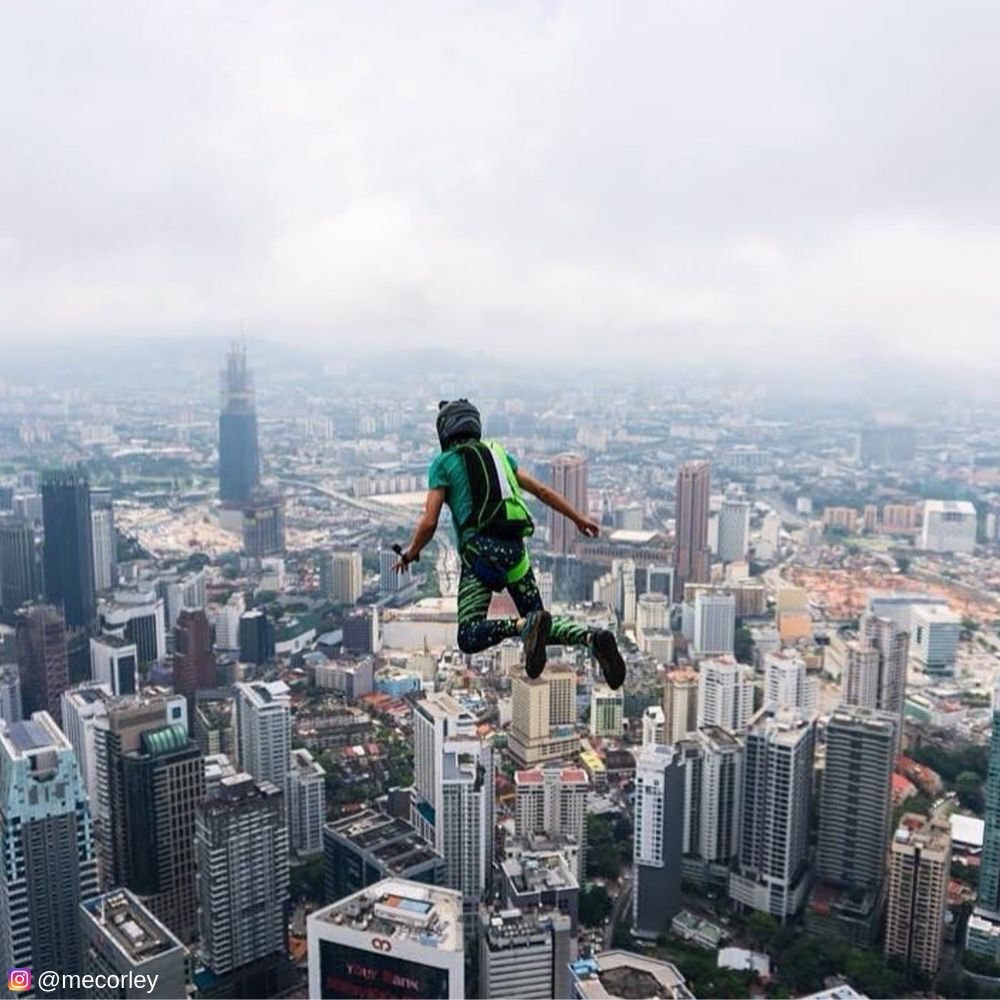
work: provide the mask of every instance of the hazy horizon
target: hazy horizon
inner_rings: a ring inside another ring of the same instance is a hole
[[[0,122],[4,219],[0,232],[0,348],[12,359],[55,344],[79,354],[105,340],[251,336],[334,360],[418,347],[530,363],[600,366],[605,352],[622,364],[798,369],[819,363],[861,372],[866,365],[979,375],[991,368],[1000,297],[992,274],[1000,248],[994,126],[1000,70],[994,55],[1000,11],[996,4],[887,2],[837,9],[818,4],[635,3],[624,9],[605,4],[541,2],[499,6],[247,3],[235,6],[158,4],[8,6],[0,39],[0,78],[10,106]]]

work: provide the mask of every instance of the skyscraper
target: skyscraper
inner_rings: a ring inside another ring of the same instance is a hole
[[[117,566],[116,555],[116,535],[114,525],[113,511],[110,505],[99,507],[95,505],[98,494],[91,490],[92,552],[95,590],[106,591],[114,587]]]
[[[30,605],[18,614],[16,636],[17,658],[20,671],[23,708],[25,716],[40,710],[47,711],[58,723],[61,719],[61,694],[69,685],[68,649],[65,622],[61,609],[47,605]]]
[[[82,471],[61,470],[46,472],[41,486],[45,537],[44,550],[45,599],[51,604],[63,607],[66,623],[73,628],[88,628],[94,623],[96,612],[92,530],[89,484]]]
[[[817,679],[808,676],[805,662],[799,654],[791,650],[779,650],[765,654],[764,704],[776,708],[800,708],[810,711],[818,711],[819,687]]]
[[[738,737],[718,726],[706,726],[685,736],[676,746],[684,773],[683,837],[682,850],[685,877],[703,885],[710,882],[726,888],[730,866],[739,849],[744,770],[744,745]]]
[[[38,599],[42,593],[43,576],[42,569],[42,548],[36,528],[30,520],[5,514],[0,516],[0,608],[9,613],[16,611],[21,605]]]
[[[414,763],[414,795],[411,820],[420,834],[444,856],[446,885],[462,892],[467,915],[474,914],[491,880],[493,859],[495,798],[492,746],[477,734],[475,719],[449,695],[436,693],[415,704],[413,716]]]
[[[309,857],[323,853],[322,833],[325,816],[325,782],[326,772],[307,749],[299,748],[292,751],[288,787],[289,831],[290,848],[300,857]]]
[[[387,879],[310,914],[307,922],[309,985],[310,998],[369,998],[373,991],[402,1000],[433,998],[460,1000],[465,997],[465,929],[461,894],[452,890],[394,878]]]
[[[175,1000],[186,995],[187,983],[188,952],[176,937],[128,890],[116,889],[81,903],[81,916],[83,947],[82,974],[94,976],[145,976],[152,985],[143,989],[143,994],[157,1000]]]
[[[141,695],[109,700],[105,714],[94,716],[94,763],[97,788],[95,811],[99,824],[99,852],[102,882],[108,888],[119,886],[132,890],[173,933],[185,943],[192,941],[196,928],[195,872],[193,846],[196,804],[204,796],[205,774],[200,750],[188,737],[185,722],[174,719],[183,713],[183,698]]]
[[[496,906],[480,908],[479,996],[484,1000],[516,997],[520,1000],[544,1000],[569,996],[569,965],[572,955],[571,919],[568,915],[546,908],[523,911]]]
[[[240,773],[222,778],[197,809],[195,842],[198,876],[200,951],[207,967],[215,977],[227,977],[239,982],[242,988],[232,995],[247,996],[271,996],[278,986],[277,971],[285,957],[285,908],[289,895],[289,845],[282,791],[269,782],[256,782],[249,774]]]
[[[239,766],[259,782],[269,782],[286,793],[291,760],[291,700],[288,685],[281,681],[240,683],[235,685],[236,699],[236,726]]]
[[[699,728],[707,725],[718,726],[732,733],[743,733],[753,713],[754,685],[752,670],[729,657],[719,657],[702,661],[698,673],[697,722]]]
[[[20,676],[16,666],[5,666],[0,668],[0,720],[9,723],[21,721],[23,717]]]
[[[574,670],[566,665],[550,663],[541,676],[533,680],[519,673],[512,681],[512,719],[509,743],[510,752],[517,763],[528,767],[548,761],[559,760],[573,756],[580,746],[576,731],[576,675]]]
[[[126,637],[136,645],[140,664],[149,664],[163,660],[166,656],[166,631],[163,599],[153,589],[121,589],[114,592],[113,600],[100,602],[100,618],[103,629],[110,631],[122,631]]]
[[[0,866],[0,960],[8,967],[24,967],[78,974],[82,963],[78,906],[97,893],[97,874],[88,804],[72,746],[47,712],[38,712],[28,721],[0,725],[0,828],[4,850]]]
[[[736,624],[736,599],[734,595],[722,589],[714,591],[698,591],[694,598],[692,654],[697,657],[706,656],[730,655],[734,652]]]
[[[566,454],[557,457],[552,461],[550,471],[550,484],[553,489],[565,496],[574,508],[586,514],[588,510],[588,496],[587,463],[585,458],[576,454]],[[549,547],[552,552],[563,554],[569,552],[573,543],[576,530],[573,524],[561,514],[555,511],[549,511]]]
[[[117,696],[136,693],[138,683],[138,655],[137,646],[124,637],[112,634],[103,634],[90,640],[90,657],[92,678],[98,683],[107,685],[113,695]]]
[[[901,736],[909,647],[909,634],[903,630],[891,619],[866,614],[861,620],[861,634],[857,645],[845,644],[846,652],[842,682],[843,697],[846,704],[881,710],[897,717],[896,745],[898,749]]]
[[[976,910],[970,920],[966,945],[969,949],[994,961],[1000,961],[1000,687],[994,687],[992,699],[992,722],[986,789],[984,841],[980,868]]]
[[[112,814],[112,823],[126,823],[128,853],[126,877],[123,881],[182,942],[191,943],[196,933],[197,901],[195,890],[195,860],[194,853],[195,809],[204,794],[204,765],[198,746],[188,738],[186,725],[176,723],[143,732],[140,737],[140,749],[112,762],[120,767],[125,809],[123,817]]]
[[[591,689],[590,712],[590,730],[592,735],[603,738],[610,737],[621,738],[623,729],[624,693],[620,690],[613,690],[603,684],[595,684]]]
[[[738,904],[770,914],[782,922],[798,912],[804,902],[809,883],[808,846],[812,793],[815,717],[800,710],[774,711],[764,708],[752,718],[746,737],[744,788],[738,868],[730,877],[730,898]]]
[[[253,498],[242,505],[243,552],[247,557],[259,560],[272,556],[282,555],[285,551],[285,500],[280,494],[258,491]]]
[[[680,756],[673,747],[652,745],[643,748],[637,757],[635,785],[635,813],[633,854],[635,882],[633,892],[633,933],[640,936],[656,938],[680,910],[684,806],[684,774]]]
[[[726,563],[746,559],[749,543],[750,502],[727,498],[722,501],[719,513],[718,534],[718,557],[720,562]]]
[[[586,869],[586,801],[590,783],[587,772],[578,767],[548,766],[529,770],[516,771],[514,776],[515,792],[515,832],[518,837],[525,838],[538,834],[571,840],[577,847],[574,875],[582,885]]]
[[[698,727],[698,701],[699,673],[689,668],[667,672],[664,679],[663,705],[665,729],[664,743],[674,744]]]
[[[260,463],[258,447],[256,404],[252,372],[247,366],[245,346],[233,345],[228,353],[226,367],[221,374],[221,409],[219,421],[219,496],[223,503],[238,506],[250,501],[260,481]]]
[[[926,818],[915,814],[907,814],[902,817],[891,843],[885,942],[885,953],[888,958],[897,960],[910,969],[916,969],[928,976],[935,976],[940,963],[951,860],[951,838],[947,820]]]
[[[189,705],[193,705],[193,695],[200,690],[208,690],[216,687],[216,664],[212,644],[210,623],[204,610],[192,610],[185,608],[180,612],[174,630],[174,691],[189,696]]]
[[[878,890],[882,883],[889,832],[891,784],[894,763],[895,719],[883,713],[863,708],[842,707],[833,713],[826,727],[826,752],[820,804],[817,862],[817,873],[821,879],[841,887]]]
[[[320,557],[321,590],[333,603],[352,605],[356,604],[361,595],[363,587],[363,578],[362,555],[358,549],[323,552]],[[387,550],[396,560],[395,553]]]
[[[95,844],[99,841],[99,825],[97,767],[95,748],[95,735],[97,720],[107,718],[108,703],[113,700],[108,685],[86,682],[67,689],[62,695],[62,729],[72,745],[80,770],[82,781],[90,802],[95,834]]]
[[[676,486],[675,548],[674,559],[675,574],[674,578],[675,598],[679,601],[683,596],[685,583],[709,582],[708,522],[710,497],[710,467],[708,461],[683,462],[678,471]]]

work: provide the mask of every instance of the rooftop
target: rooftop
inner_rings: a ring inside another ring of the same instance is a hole
[[[569,917],[556,911],[532,910],[524,912],[518,908],[502,909],[481,907],[480,914],[484,938],[491,951],[499,951],[509,948],[523,947],[535,944],[544,945],[550,938],[553,921],[564,921],[568,929]]]
[[[30,720],[8,723],[0,722],[0,740],[9,745],[11,758],[16,760],[33,756],[43,751],[57,751],[71,748],[71,744],[47,712],[36,712]]]
[[[99,926],[108,940],[134,964],[150,960],[164,953],[183,947],[178,939],[144,906],[127,890],[117,889],[89,900],[82,904],[90,919]]]
[[[673,964],[625,951],[614,950],[600,953],[592,958],[572,963],[570,967],[576,994],[587,1000],[652,1000],[657,997],[666,1000],[693,1000],[693,995],[686,987],[684,978]]]
[[[371,810],[367,810],[327,824],[327,829],[343,839],[375,857],[391,875],[402,875],[416,866],[440,858],[439,854],[418,834],[411,824],[404,820]]]
[[[455,891],[400,879],[386,879],[310,915],[310,921],[334,924],[391,940],[410,941],[423,947],[451,951],[462,951],[464,947],[462,927],[462,895]]]
[[[518,894],[549,891],[578,889],[579,885],[570,868],[562,851],[532,851],[522,853],[519,857],[506,860],[501,864],[504,873]]]

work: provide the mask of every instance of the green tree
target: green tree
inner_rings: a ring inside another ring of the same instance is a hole
[[[613,906],[611,898],[603,885],[590,884],[579,896],[579,921],[586,926],[593,927],[599,926],[611,914]]]
[[[318,903],[323,901],[324,889],[324,869],[322,856],[308,860],[302,864],[290,866],[289,874],[290,878],[290,893],[293,901],[304,900]]]
[[[983,791],[983,783],[979,774],[974,771],[963,771],[954,779],[955,790],[963,806],[978,814],[982,812],[985,804],[985,797]]]
[[[774,942],[780,928],[777,920],[769,914],[756,911],[747,918],[745,927],[746,933],[754,947],[761,950],[768,950]]]
[[[907,573],[911,565],[911,557],[906,555],[898,554],[894,557],[900,573],[905,574]]]
[[[746,664],[751,664],[753,661],[753,655],[755,643],[752,632],[747,627],[741,627],[735,632],[734,649],[734,655],[737,661]]]

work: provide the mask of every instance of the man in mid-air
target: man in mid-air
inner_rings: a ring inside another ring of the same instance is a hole
[[[523,499],[522,488],[568,519],[587,537],[597,537],[600,525],[572,506],[566,499],[525,472],[497,441],[482,441],[480,412],[465,399],[440,402],[436,425],[442,452],[431,463],[425,509],[410,543],[395,565],[396,572],[406,572],[435,534],[443,505],[450,507],[462,566],[458,591],[458,644],[463,653],[475,653],[509,638],[521,637],[524,648],[526,673],[536,679],[545,668],[547,644],[586,646],[598,661],[608,685],[615,690],[623,684],[627,670],[611,630],[588,628],[545,611],[524,540],[534,532],[533,522]],[[493,593],[507,589],[517,609],[519,618],[490,619],[486,617]]]

